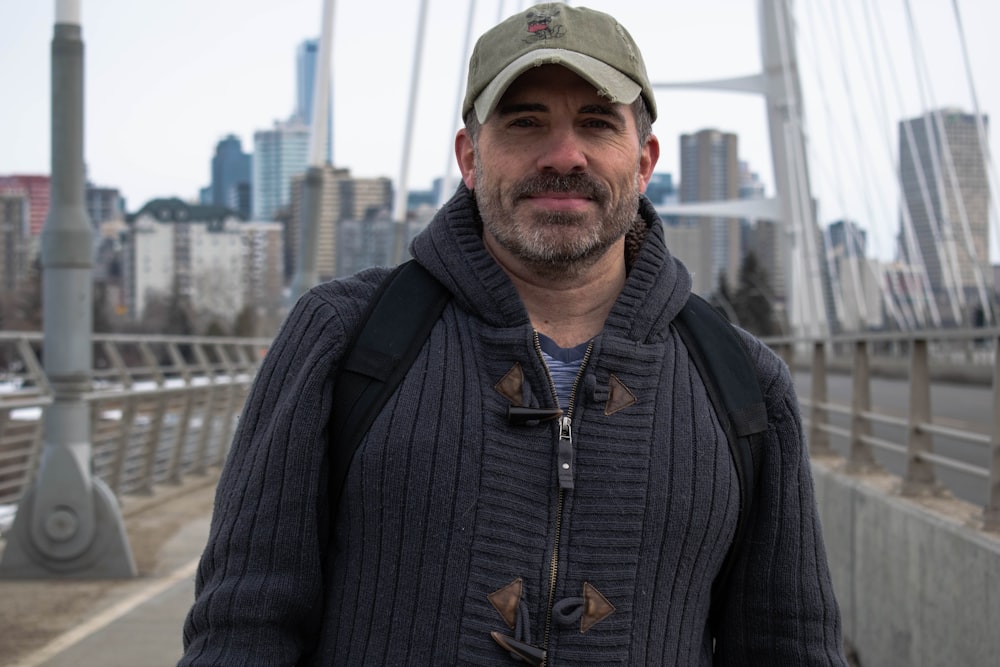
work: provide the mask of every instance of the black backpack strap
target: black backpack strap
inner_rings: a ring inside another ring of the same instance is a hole
[[[375,293],[339,365],[333,388],[333,399],[329,424],[329,481],[327,489],[332,520],[342,490],[349,466],[358,445],[383,407],[411,366],[451,296],[447,289],[417,262],[410,260],[395,268]]]
[[[767,415],[762,392],[747,351],[732,325],[716,310],[702,298],[692,294],[674,323],[689,352],[691,358],[706,386],[707,391],[726,434],[740,484],[740,511],[734,539],[712,588],[711,623],[714,629],[728,578],[744,540],[751,513],[759,467],[761,434],[767,430]]]

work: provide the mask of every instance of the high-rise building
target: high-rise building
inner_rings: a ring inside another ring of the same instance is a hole
[[[99,229],[106,223],[124,221],[125,213],[125,202],[119,190],[113,187],[101,187],[88,183],[85,189],[85,204],[90,223],[95,230]]]
[[[47,175],[9,175],[0,177],[0,190],[17,190],[23,193],[27,199],[28,211],[28,231],[31,236],[40,236],[49,211],[51,184],[51,178]]]
[[[747,161],[738,161],[739,180],[738,195],[739,199],[763,199],[765,196],[765,186],[758,173],[753,171]]]
[[[245,292],[244,303],[252,305],[255,310],[256,330],[255,335],[264,336],[274,336],[284,316],[284,226],[276,222],[260,222],[252,221],[239,225],[244,241],[246,256],[246,273],[244,278]]]
[[[290,188],[293,177],[303,173],[307,170],[309,137],[309,126],[294,119],[286,123],[275,122],[273,129],[256,131],[254,137],[254,155],[252,161],[252,217],[256,220],[271,220],[277,210],[289,204],[291,192]]]
[[[677,191],[674,185],[672,174],[663,172],[654,172],[651,176],[646,188],[645,195],[654,205],[658,205],[668,203],[676,203],[677,199]]]
[[[392,266],[393,256],[399,225],[394,221],[388,209],[365,219],[344,219],[337,225],[337,254],[336,271],[338,277],[351,275],[371,266]]]
[[[379,219],[381,213],[391,210],[393,199],[393,188],[389,178],[353,178],[348,169],[340,169],[327,165],[322,170],[322,196],[320,208],[320,222],[316,240],[316,269],[320,280],[328,280],[344,274],[337,265],[338,251],[338,227],[343,220],[372,221]],[[293,274],[298,265],[299,237],[303,177],[294,178],[291,211],[286,239],[287,269]],[[377,243],[368,250],[374,258],[363,266],[389,263],[393,246],[384,249]],[[382,251],[390,253],[383,258]]]
[[[836,257],[852,256],[850,257],[862,257],[866,255],[867,239],[867,231],[854,222],[847,220],[839,220],[829,224],[828,234],[830,249]]]
[[[680,138],[680,178],[679,199],[681,203],[735,200],[739,197],[740,185],[737,135],[706,128],[694,134],[683,134]],[[699,257],[681,257],[695,273],[694,291],[704,296],[716,290],[721,273],[725,274],[730,285],[737,279],[741,257],[741,240],[740,221],[736,218],[705,217],[689,218],[681,217],[681,227],[695,227],[701,230],[703,238]]]
[[[29,254],[29,213],[28,199],[25,193],[0,187],[0,290],[8,294],[16,290],[27,277],[31,261]]]
[[[211,198],[209,204],[226,207],[238,211],[245,220],[249,220],[251,216],[250,186],[251,180],[251,156],[243,151],[240,139],[231,133],[217,143],[211,166],[212,175],[211,190]]]
[[[911,266],[923,262],[931,289],[945,319],[953,298],[975,299],[980,278],[988,293],[993,293],[992,274],[989,268],[988,224],[991,198],[986,166],[976,116],[956,109],[943,109],[899,122],[899,166],[905,207],[912,224],[915,243],[902,243],[901,255]],[[988,127],[988,117],[982,118],[983,127]],[[901,239],[908,236],[901,231]],[[900,222],[905,225],[906,216]]]
[[[157,297],[162,299],[179,298],[195,313],[209,313],[213,316],[231,319],[242,309],[246,297],[245,270],[247,255],[243,234],[244,224],[236,212],[222,207],[190,205],[178,199],[157,199],[149,202],[138,212],[128,218],[127,238],[123,250],[123,289],[126,308],[133,318],[141,318],[151,300]]]
[[[315,79],[318,66],[319,42],[316,38],[301,42],[296,53],[296,102],[294,118],[311,127],[313,107],[315,92]],[[328,97],[327,116],[327,135],[325,159],[327,163],[332,163],[332,121],[333,115],[332,90]]]

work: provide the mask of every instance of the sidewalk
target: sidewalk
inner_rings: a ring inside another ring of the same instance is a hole
[[[207,537],[217,474],[189,479],[181,487],[160,487],[151,498],[126,498],[122,508],[130,544],[139,573],[137,579],[113,581],[70,581],[62,580],[0,581],[0,667],[166,667],[175,665],[181,654],[181,627],[194,595],[194,571]]]

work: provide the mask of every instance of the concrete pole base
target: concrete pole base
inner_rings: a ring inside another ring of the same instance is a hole
[[[120,579],[136,577],[138,573],[135,565],[117,500],[105,483],[98,479],[92,479],[94,517],[96,532],[92,541],[79,555],[66,559],[53,557],[35,543],[30,531],[35,491],[33,486],[19,502],[18,511],[0,560],[0,579]]]

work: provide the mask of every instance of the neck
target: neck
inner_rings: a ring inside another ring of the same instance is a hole
[[[550,272],[541,272],[520,262],[493,243],[487,242],[487,247],[511,279],[523,302],[535,330],[549,337],[561,347],[572,347],[592,339],[601,332],[608,315],[625,283],[626,273],[624,257],[624,242],[620,240],[609,248],[599,259],[578,271],[568,271],[555,275]]]

